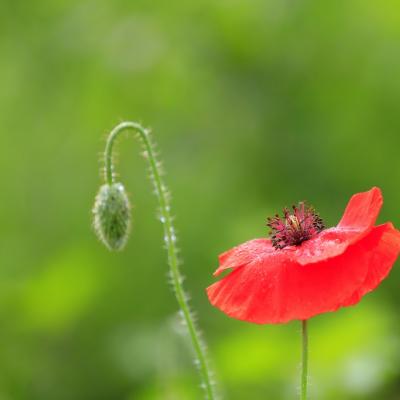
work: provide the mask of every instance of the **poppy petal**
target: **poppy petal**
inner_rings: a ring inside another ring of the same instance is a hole
[[[278,319],[279,315],[274,315],[278,310],[282,301],[280,298],[284,292],[284,288],[280,286],[285,277],[290,277],[285,273],[288,267],[292,267],[290,260],[285,257],[284,253],[280,252],[276,252],[269,255],[264,254],[263,256],[258,255],[249,263],[236,268],[228,275],[206,289],[211,303],[230,316],[239,319],[261,323],[267,322],[258,315],[258,310],[266,309],[266,318],[273,319]]]
[[[321,232],[313,238],[305,242],[300,246],[295,247],[291,250],[294,252],[293,257],[302,265],[319,262],[323,260],[337,256],[344,253],[348,247],[366,235],[373,226],[377,218],[383,202],[383,198],[379,188],[375,187],[368,191],[356,194],[352,196],[337,227],[328,229]]]
[[[370,235],[380,237],[378,244],[373,251],[373,258],[370,262],[368,271],[364,281],[360,288],[344,303],[345,306],[357,304],[364,295],[375,289],[389,273],[400,251],[400,232],[394,228],[393,224],[388,223],[374,228]]]
[[[293,260],[287,252],[279,251],[259,255],[251,262],[236,268],[233,272],[209,287],[207,291],[210,302],[231,317],[256,323],[283,323],[295,319],[307,319],[317,314],[336,310],[342,306],[354,304],[355,295],[360,297],[378,284],[387,274],[400,250],[399,234],[390,224],[373,229],[369,234],[351,246],[339,256],[308,265],[301,265]]]
[[[270,240],[265,238],[261,238],[248,241],[220,255],[219,258],[220,265],[218,269],[214,272],[214,276],[218,275],[227,269],[233,269],[249,263],[255,259],[263,254],[268,253],[275,251],[272,245]]]
[[[352,196],[345,210],[342,218],[338,225],[338,228],[347,229],[353,229],[361,231],[371,228],[375,223],[383,203],[383,197],[380,189],[374,186],[372,189],[366,192],[358,193]]]
[[[363,232],[355,230],[341,229],[334,227],[323,231],[313,238],[304,242],[299,246],[295,246],[283,249],[292,253],[292,258],[302,265],[306,265],[319,262],[336,257],[344,253],[348,247],[367,234],[368,231]]]

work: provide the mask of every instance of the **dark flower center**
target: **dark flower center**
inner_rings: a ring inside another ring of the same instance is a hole
[[[325,228],[323,221],[313,207],[308,205],[304,202],[299,202],[297,206],[293,205],[291,210],[284,208],[282,218],[277,214],[273,217],[267,219],[267,226],[271,228],[270,235],[273,246],[277,249],[282,249],[287,246],[296,246],[307,240],[311,239]]]

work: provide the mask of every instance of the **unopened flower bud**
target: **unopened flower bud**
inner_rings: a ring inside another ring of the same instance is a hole
[[[93,210],[94,218],[94,225],[95,231],[100,240],[111,250],[121,250],[127,242],[130,228],[130,205],[128,197],[125,191],[124,186],[120,183],[115,183],[111,184],[106,184],[101,187],[96,197]]]

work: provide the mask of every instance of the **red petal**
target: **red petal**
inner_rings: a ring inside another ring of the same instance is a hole
[[[343,305],[353,305],[359,302],[363,296],[376,288],[389,273],[400,251],[400,232],[390,223],[388,223],[374,228],[370,235],[379,238],[377,247],[373,251],[373,258],[370,260],[368,272],[362,285]]]
[[[225,270],[231,268],[236,268],[249,263],[258,257],[265,253],[269,253],[275,251],[269,239],[261,238],[259,239],[254,239],[246,242],[220,255],[219,258],[220,265],[218,269],[214,272],[214,276],[218,275]]]
[[[359,240],[369,232],[376,220],[383,203],[382,195],[379,188],[375,187],[369,191],[356,194],[351,198],[346,208],[343,216],[337,227],[328,229],[323,231],[313,238],[303,243],[301,246],[293,247],[291,251],[293,252],[292,257],[302,265],[319,262],[343,254],[349,246]]]
[[[336,257],[344,253],[349,246],[366,235],[368,231],[362,231],[343,229],[334,227],[323,231],[313,238],[304,242],[299,246],[295,246],[283,249],[286,251],[291,253],[292,258],[302,265],[306,265],[323,261]]]
[[[374,186],[370,191],[359,193],[352,196],[346,208],[343,216],[338,225],[338,228],[347,229],[353,229],[363,231],[373,226],[378,216],[383,203],[383,197],[380,189]]]
[[[285,251],[266,252],[254,258],[252,262],[238,267],[227,276],[207,289],[208,295],[212,304],[220,309],[231,317],[256,323],[282,323],[295,319],[307,319],[317,314],[335,310],[342,306],[354,304],[355,300],[374,288],[388,273],[400,250],[400,234],[389,224],[373,229],[371,233],[350,247],[340,256],[309,265],[301,265],[294,261],[289,252]]]

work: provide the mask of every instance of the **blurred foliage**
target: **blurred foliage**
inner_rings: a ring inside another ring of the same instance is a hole
[[[276,0],[164,1],[124,0],[37,1],[3,0],[0,6],[0,128],[2,197],[0,211],[0,321],[0,400],[6,400],[199,399],[198,381],[175,317],[177,306],[168,286],[161,228],[155,217],[155,203],[133,138],[121,141],[119,171],[135,205],[133,233],[125,252],[112,255],[97,242],[91,229],[90,210],[100,182],[99,161],[107,131],[123,119],[137,120],[151,126],[160,145],[174,199],[186,280],[227,399],[291,399],[295,397],[300,350],[298,323],[281,326],[255,326],[232,320],[209,306],[203,289],[212,282],[218,253],[242,241],[266,234],[265,217],[298,200],[309,199],[331,226],[337,222],[350,195],[378,184],[383,190],[386,202],[379,221],[391,220],[400,226],[399,152],[400,54],[400,4],[393,0],[340,0],[336,2]],[[310,324],[311,371],[313,399],[400,399],[399,269],[397,264],[388,280],[355,307],[315,318]]]

